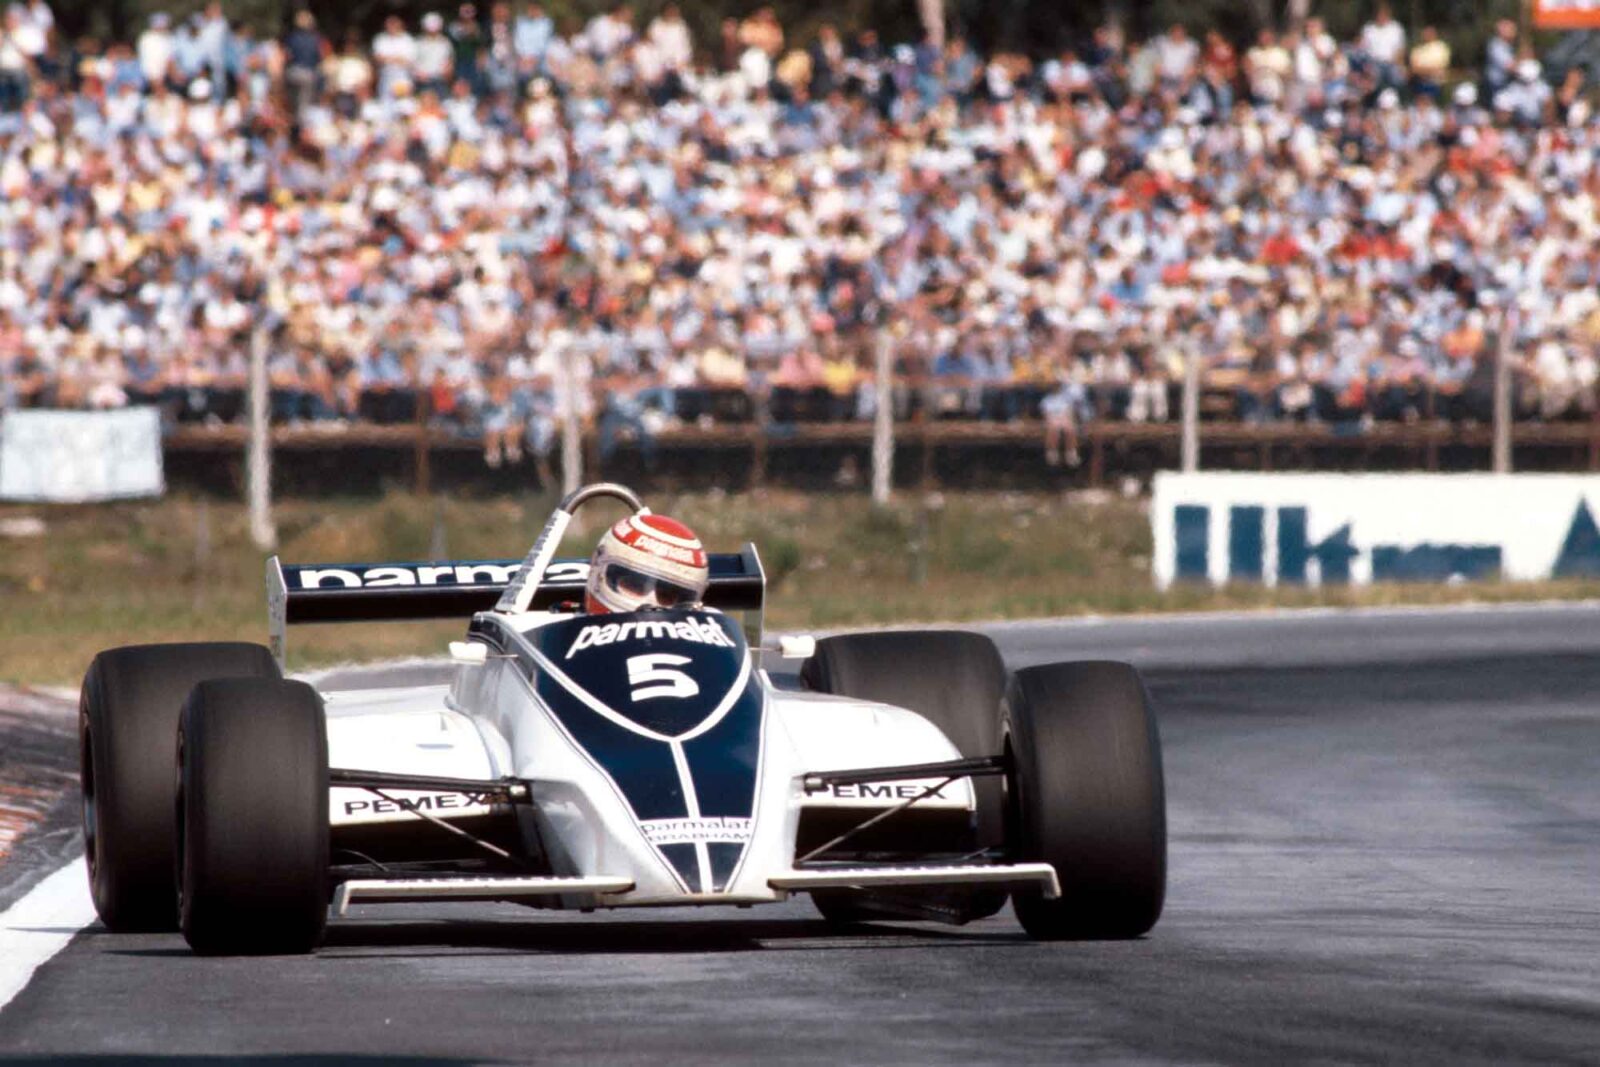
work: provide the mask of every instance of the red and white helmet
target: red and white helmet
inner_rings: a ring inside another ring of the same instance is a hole
[[[584,607],[590,613],[613,611],[626,612],[649,608],[691,607],[701,602],[709,581],[707,558],[701,542],[690,528],[671,518],[642,511],[616,522],[602,537],[591,560]]]

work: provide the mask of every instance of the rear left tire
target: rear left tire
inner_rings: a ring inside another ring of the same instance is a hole
[[[915,711],[941,730],[963,757],[993,756],[1000,750],[997,710],[1006,691],[1007,671],[994,642],[982,634],[952,630],[906,630],[841,635],[822,639],[801,670],[801,681],[811,690],[879,702]],[[996,777],[971,778],[977,805],[976,848],[993,848],[1003,844],[1002,793]],[[844,924],[894,917],[893,907],[862,907],[863,894],[847,891],[813,893],[816,909],[831,923]],[[996,914],[1005,904],[1005,893],[981,888],[964,894],[963,922]]]
[[[981,634],[954,630],[909,630],[839,635],[818,640],[814,655],[803,664],[800,677],[808,689],[884,703],[913,710],[937,726],[965,757],[990,756],[999,750],[995,712],[1007,689],[1006,667],[993,641]]]
[[[322,702],[312,687],[296,681],[226,680],[197,684],[184,707],[178,739],[179,781],[178,791],[180,926],[189,945],[199,954],[294,954],[310,952],[322,941],[329,901],[328,765],[326,723]]]

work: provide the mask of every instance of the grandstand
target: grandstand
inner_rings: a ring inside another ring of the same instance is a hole
[[[1186,360],[1200,361],[1200,404],[1224,441],[1270,466],[1274,455],[1390,448],[1437,467],[1440,448],[1475,447],[1491,417],[1495,354],[1510,361],[1513,414],[1564,463],[1595,466],[1600,292],[1600,130],[1580,68],[1553,85],[1512,24],[1501,25],[1482,56],[1453,57],[1437,33],[1378,15],[1349,40],[1335,40],[1316,19],[1238,48],[1214,32],[1197,41],[1179,27],[1138,42],[1107,28],[1058,56],[981,55],[962,41],[883,44],[872,31],[792,40],[767,8],[714,41],[696,40],[674,5],[638,25],[624,6],[564,35],[536,5],[465,6],[330,41],[305,11],[280,39],[246,33],[215,4],[189,20],[155,14],[131,41],[90,48],[57,35],[48,4],[38,0],[6,9],[0,51],[0,399],[4,408],[160,406],[172,447],[205,451],[239,442],[251,341],[267,345],[272,414],[287,442],[350,440],[397,449],[469,448],[491,467],[542,459],[572,415],[601,459],[618,449],[749,446],[759,464],[772,441],[864,442],[879,404],[915,426],[924,450],[976,441],[1024,443],[1037,466],[1103,465],[1106,446],[1172,448]],[[892,352],[888,394],[874,375],[879,345]]]

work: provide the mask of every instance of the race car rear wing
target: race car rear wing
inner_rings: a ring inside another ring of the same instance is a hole
[[[295,624],[316,623],[396,621],[454,618],[467,619],[476,612],[492,610],[523,562],[517,559],[367,564],[284,564],[274,555],[266,563],[267,598],[271,651],[281,666],[285,663],[287,626]],[[747,543],[738,553],[708,554],[710,581],[704,604],[722,611],[743,613],[743,623],[750,646],[760,647],[765,581],[760,558],[754,545]],[[534,610],[546,609],[565,601],[580,599],[589,570],[587,559],[558,559],[551,562],[531,603]]]

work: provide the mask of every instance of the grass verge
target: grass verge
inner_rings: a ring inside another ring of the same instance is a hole
[[[768,492],[744,495],[694,494],[652,501],[657,510],[689,520],[712,549],[728,550],[749,539],[759,545],[770,577],[769,624],[782,629],[1107,613],[1600,597],[1600,581],[1295,589],[1182,587],[1161,593],[1150,581],[1150,531],[1145,502],[1102,494],[951,494],[929,500],[903,495],[892,508],[877,511],[862,497]],[[44,521],[42,536],[0,538],[0,682],[75,684],[97,650],[119,644],[198,639],[265,640],[262,554],[251,545],[243,506],[176,497],[154,502],[67,508],[0,507],[0,520],[31,516]],[[544,498],[461,500],[393,495],[376,500],[280,502],[275,512],[283,557],[308,562],[515,557],[523,553],[555,501]],[[297,667],[436,652],[463,627],[453,622],[306,627],[290,635],[292,664]],[[585,510],[586,527],[570,534],[562,554],[586,556],[608,515]]]

